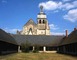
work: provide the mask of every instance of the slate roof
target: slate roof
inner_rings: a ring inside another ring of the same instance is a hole
[[[13,34],[11,35],[15,38],[19,45],[21,45],[21,43],[25,43],[27,41],[33,46],[34,45],[47,46],[57,46],[58,44],[59,42],[60,44],[61,39],[65,36],[55,36],[51,35],[53,36],[41,35],[13,35]]]
[[[47,46],[58,46],[58,45],[64,36],[58,36],[50,35],[52,36],[46,35],[21,35],[13,34],[9,34],[4,31],[1,29],[0,30],[0,41],[2,41],[10,43],[17,45],[21,45],[21,43],[25,43],[27,41],[33,46],[34,45]]]
[[[38,13],[38,15],[47,15],[44,13]]]
[[[16,41],[15,40],[12,36],[9,36],[11,35],[7,33],[1,29],[0,30],[0,41],[2,41],[10,43],[17,45]]]
[[[24,26],[30,25],[31,24],[35,26],[37,25],[31,18]]]
[[[64,37],[64,39],[62,39],[62,42],[61,40],[60,45],[64,45],[73,43],[77,43],[77,29],[76,31],[72,31],[68,36],[69,37]]]

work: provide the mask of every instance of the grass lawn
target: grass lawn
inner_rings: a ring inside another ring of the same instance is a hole
[[[76,57],[65,55],[54,53],[16,53],[7,55],[4,56],[0,56],[0,60],[77,60],[77,57]]]

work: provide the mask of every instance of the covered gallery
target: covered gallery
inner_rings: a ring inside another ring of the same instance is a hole
[[[0,56],[2,54],[13,53],[18,51],[18,45],[15,40],[12,36],[9,36],[11,35],[7,33],[1,29],[0,30]]]
[[[69,54],[76,55],[77,55],[77,28],[74,28],[74,32],[73,30],[68,36],[67,34],[67,30],[66,33],[66,37],[63,38],[59,45],[58,49],[57,49],[59,53]]]
[[[39,47],[39,51],[47,52],[48,51],[54,51],[55,50],[56,52],[57,48],[57,47],[61,40],[64,36],[55,36],[51,35],[53,36],[47,35],[15,35],[17,34],[13,35],[15,34],[12,35],[19,45],[21,46],[22,43],[26,43],[26,42],[30,43],[30,50],[34,50],[36,47],[37,44]]]

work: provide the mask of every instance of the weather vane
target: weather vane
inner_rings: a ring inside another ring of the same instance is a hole
[[[40,11],[43,12],[43,6],[41,4],[40,9]]]

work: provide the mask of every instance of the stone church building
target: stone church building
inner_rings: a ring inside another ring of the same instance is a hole
[[[20,52],[22,47],[21,46],[22,42],[23,44],[27,43],[27,40],[30,44],[29,49],[30,51],[34,51],[35,50],[37,45],[39,46],[39,52],[45,52],[49,53],[54,51],[55,52],[66,54],[76,55],[77,57],[77,28],[73,28],[75,29],[68,35],[68,30],[66,30],[66,36],[62,35],[50,35],[50,28],[48,24],[48,21],[46,15],[43,11],[43,6],[40,6],[40,12],[37,16],[37,23],[36,23],[31,19],[24,25],[22,31],[17,31],[17,34],[13,34],[5,32],[4,30],[0,29],[0,55],[2,54],[6,54],[11,53]]]
[[[17,33],[17,34],[26,35],[50,35],[50,28],[48,24],[47,16],[46,15],[43,11],[43,6],[40,6],[40,13],[38,13],[37,18],[37,23],[36,23],[31,19],[23,26],[23,30],[19,32],[18,30]]]

